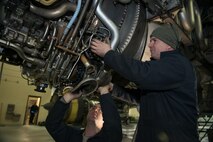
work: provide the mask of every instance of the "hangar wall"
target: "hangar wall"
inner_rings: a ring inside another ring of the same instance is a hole
[[[0,125],[23,125],[24,123],[25,112],[27,108],[26,107],[29,95],[34,96],[40,96],[41,98],[40,106],[38,116],[38,121],[36,122],[41,122],[45,120],[48,113],[48,111],[43,108],[42,105],[50,101],[51,95],[51,90],[48,88],[46,89],[47,93],[42,93],[34,91],[35,87],[36,86],[32,85],[29,86],[27,80],[26,80],[21,77],[20,68],[19,66],[14,66],[7,64],[3,64],[3,65],[0,83]],[[17,118],[13,117],[16,119],[8,119],[6,116],[8,108],[8,104],[13,105],[14,107],[14,115]],[[0,65],[2,66],[2,64],[0,61]],[[17,117],[20,115],[20,118]]]

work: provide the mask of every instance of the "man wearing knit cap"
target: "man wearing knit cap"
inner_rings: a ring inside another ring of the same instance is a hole
[[[155,29],[150,36],[150,42],[148,45],[150,49],[152,61],[142,62],[125,56],[110,49],[110,45],[95,39],[94,38],[91,44],[91,51],[100,56],[103,57],[105,64],[107,65],[122,76],[137,85],[138,89],[133,91],[133,89],[129,90],[125,89],[114,84],[113,89],[113,95],[120,99],[134,103],[138,103],[140,107],[140,114],[135,141],[138,142],[198,142],[197,124],[198,110],[197,112],[196,81],[196,76],[192,65],[189,60],[180,53],[179,50],[180,35],[178,29],[175,25],[165,24]]]

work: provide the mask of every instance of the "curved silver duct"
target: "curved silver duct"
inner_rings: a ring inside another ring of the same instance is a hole
[[[183,8],[179,11],[178,16],[182,25],[182,26],[187,32],[191,32],[194,29],[195,25],[195,20],[194,5],[194,1],[192,0],[185,0],[185,4]]]
[[[49,19],[61,17],[63,15],[68,11],[73,11],[73,13],[76,9],[76,5],[73,4],[69,2],[67,2],[54,9],[46,9],[34,6],[31,2],[30,7],[30,11],[36,14]]]
[[[6,44],[7,46],[5,47],[12,49],[17,52],[20,57],[28,62],[32,63],[33,64],[40,65],[38,66],[43,67],[45,64],[45,62],[39,59],[28,57],[30,56],[25,55],[22,49],[20,49],[22,48],[14,44],[9,42],[10,41],[7,41],[0,39],[0,45],[4,46],[4,48]]]
[[[197,6],[195,4],[195,9],[194,13],[195,13],[196,24],[195,28],[196,34],[199,40],[203,40],[203,36],[202,23],[200,15],[200,12]]]
[[[194,29],[194,26],[193,26],[188,18],[187,14],[186,13],[185,8],[183,8],[179,11],[178,16],[179,20],[181,24],[185,31],[190,32]]]
[[[206,48],[206,45],[204,41],[202,26],[201,16],[200,15],[199,8],[194,0],[184,0],[187,1],[182,9],[179,11],[178,16],[181,24],[185,31],[190,32],[195,29],[196,35],[199,41],[200,47],[205,48]]]
[[[118,44],[119,40],[119,32],[117,27],[113,21],[107,17],[107,16],[103,11],[101,8],[101,3],[102,5],[103,0],[100,0],[100,1],[96,9],[96,12],[95,12],[97,16],[106,27],[112,32],[112,36],[111,45],[112,49],[115,50]],[[97,0],[94,0],[94,3],[97,3]]]
[[[202,28],[203,30],[202,23],[199,9],[196,3],[195,5],[195,14],[196,24],[195,29],[196,35],[199,41],[199,44],[202,49],[206,50],[207,46],[207,42],[206,44],[203,34],[203,32]]]

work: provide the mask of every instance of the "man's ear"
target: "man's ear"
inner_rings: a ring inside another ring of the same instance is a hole
[[[170,46],[169,45],[167,49],[169,50],[167,51],[173,51],[175,49]]]

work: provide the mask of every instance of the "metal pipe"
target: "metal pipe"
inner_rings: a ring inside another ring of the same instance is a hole
[[[200,47],[204,50],[206,50],[207,46],[207,44],[205,42],[203,34],[203,30],[201,18],[199,9],[196,3],[195,6],[195,12],[194,10],[196,22],[195,30],[197,38],[198,38]]]
[[[30,55],[35,57],[41,54],[40,53],[36,48],[31,49],[33,48],[29,48],[25,46],[22,48],[25,53],[30,54]]]
[[[82,8],[81,13],[79,17],[75,27],[69,40],[68,45],[69,46],[71,45],[69,44],[73,41],[71,40],[74,39],[77,33],[77,31],[78,31],[80,26],[82,22],[84,17],[85,17],[88,7],[90,3],[90,0],[87,0],[85,4],[84,5],[83,10]],[[78,47],[78,44],[77,45]]]
[[[9,42],[10,41],[7,41],[0,39],[0,45],[4,46],[4,47],[12,49],[17,52],[20,57],[28,62],[30,62],[30,63],[38,65],[42,67],[45,65],[45,62],[42,60],[36,58],[32,58],[24,54],[23,50],[18,46],[14,44]]]
[[[203,34],[202,25],[201,17],[200,15],[199,8],[194,0],[189,0],[187,1],[185,0],[185,4],[183,8],[182,8],[178,14],[178,15],[180,22],[184,29],[185,30],[188,32],[193,32],[191,31],[195,30],[196,36],[199,41],[199,43],[198,41],[200,47],[205,50],[206,48],[206,43],[205,43]]]
[[[107,17],[107,16],[103,11],[101,8],[101,3],[102,5],[103,0],[100,0],[100,1],[97,7],[96,12],[95,12],[97,16],[106,27],[112,31],[112,35],[111,46],[113,50],[115,50],[119,42],[119,31],[117,27],[113,21]],[[95,1],[97,1],[98,0],[94,0],[94,1],[94,3],[96,3]]]
[[[53,30],[52,38],[48,48],[47,51],[42,52],[41,57],[46,58],[49,54],[53,46],[54,40],[55,40],[56,32],[57,32],[55,22],[53,26],[54,27]]]
[[[47,6],[48,6],[54,3],[56,0],[40,0],[39,2],[44,5]]]
[[[178,16],[183,27],[187,32],[190,32],[194,29],[195,25],[195,20],[194,5],[194,1],[192,0],[185,0],[185,3],[183,8],[179,11]]]
[[[74,14],[70,20],[63,33],[63,35],[60,42],[61,44],[63,42],[70,29],[75,21],[76,20],[81,8],[81,2],[83,1],[79,0],[78,1],[76,11],[75,10]]]
[[[195,6],[195,10],[194,13],[195,11],[196,24],[195,28],[196,34],[199,40],[203,40],[203,36],[202,25],[200,14],[198,7]]]
[[[190,20],[189,20],[187,15],[186,14],[185,8],[182,8],[178,13],[178,17],[182,26],[184,29],[185,30],[188,32],[191,32],[193,29],[194,28],[191,24]]]
[[[73,13],[76,9],[76,5],[69,3],[71,2],[67,2],[54,9],[46,9],[34,6],[31,2],[30,7],[30,11],[36,14],[42,16],[40,17],[44,17],[48,19],[57,18],[61,17],[63,15],[68,11],[73,11]]]
[[[90,63],[88,59],[87,59],[85,55],[82,54],[80,58],[80,59],[86,68],[86,74],[89,75],[95,72],[95,66],[91,64]]]
[[[43,42],[46,38],[49,30],[50,24],[48,23],[46,23],[46,28],[42,38],[41,37],[40,42]]]

